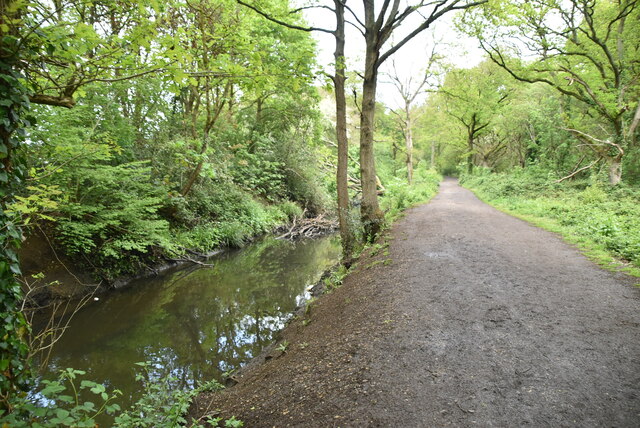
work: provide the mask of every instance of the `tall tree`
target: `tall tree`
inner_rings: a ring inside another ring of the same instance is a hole
[[[434,43],[426,65],[421,77],[417,80],[413,80],[413,76],[403,79],[397,69],[394,61],[392,67],[393,71],[390,75],[391,80],[397,92],[402,99],[403,105],[400,112],[393,110],[392,111],[398,118],[405,142],[407,177],[408,184],[412,184],[413,178],[413,130],[415,117],[414,106],[417,97],[425,92],[428,86],[432,88],[436,86],[437,82],[429,81],[438,77],[439,73],[434,68],[437,62],[440,58],[436,52],[437,44]],[[434,161],[432,158],[432,165]]]
[[[508,75],[490,61],[485,61],[472,69],[455,69],[449,72],[440,91],[440,96],[443,98],[447,114],[456,119],[465,131],[467,165],[468,173],[473,171],[475,155],[478,151],[478,139],[485,134],[489,134],[491,130],[490,126],[501,110],[507,103],[513,87]]]
[[[383,220],[383,214],[380,210],[377,195],[376,171],[373,146],[376,92],[380,66],[400,49],[415,37],[430,27],[433,23],[446,14],[453,11],[467,9],[486,2],[486,0],[473,1],[465,0],[444,0],[426,3],[422,1],[411,3],[401,9],[400,0],[384,0],[380,8],[376,8],[375,0],[363,0],[363,19],[357,19],[365,40],[364,65],[360,130],[360,159],[362,190],[361,216],[365,231],[365,239],[371,241],[379,234]],[[407,34],[395,44],[384,50],[385,45],[400,26]],[[420,22],[412,27],[405,24],[409,18],[420,15]]]
[[[24,159],[20,156],[19,149],[25,134],[24,128],[29,125],[25,117],[29,109],[28,90],[23,84],[20,66],[27,52],[21,48],[20,27],[24,10],[18,1],[2,1],[0,5],[0,115],[2,119],[0,123],[0,321],[0,337],[4,346],[0,346],[0,410],[10,410],[9,401],[12,396],[28,386],[29,374],[26,358],[28,351],[26,340],[28,325],[20,309],[22,296],[21,287],[16,278],[20,273],[17,252],[22,236],[22,232],[8,212],[8,206],[13,202],[16,189],[25,177]]]
[[[238,16],[230,11],[224,2],[214,3],[206,1],[196,1],[177,6],[171,11],[167,30],[174,40],[182,45],[180,50],[193,58],[183,74],[190,77],[181,82],[181,98],[186,118],[185,122],[191,139],[198,142],[196,161],[179,191],[183,198],[189,194],[200,174],[206,161],[206,154],[209,149],[212,131],[225,107],[230,100],[234,83],[230,78],[234,74],[228,71],[237,64],[232,60],[242,39],[237,37],[242,20]],[[236,8],[232,2],[231,7]]]
[[[330,76],[334,86],[334,91],[336,111],[336,138],[338,149],[338,154],[336,176],[338,214],[343,256],[343,261],[349,265],[355,244],[355,235],[349,220],[350,206],[348,188],[348,147],[347,124],[347,108],[345,92],[346,72],[345,47],[345,20],[346,0],[333,0],[333,7],[318,4],[296,10],[284,11],[282,18],[277,15],[240,0],[236,0],[241,4],[255,11],[267,19],[286,27],[307,32],[316,31],[332,34],[335,40],[334,61],[334,74]],[[294,15],[307,8],[327,8],[335,14],[335,29],[306,26],[286,21],[288,15]]]
[[[476,37],[491,59],[517,79],[524,82],[543,82],[582,105],[583,114],[569,116],[565,128],[592,150],[594,158],[607,162],[610,182],[613,186],[621,181],[623,156],[636,141],[640,119],[640,42],[640,10],[637,0],[571,0],[567,1],[551,0],[504,0],[489,3],[480,10],[468,12],[461,21],[462,29]]]
[[[355,246],[355,235],[350,223],[350,205],[348,189],[348,164],[349,160],[347,126],[347,108],[345,92],[346,75],[345,42],[345,8],[346,0],[334,0],[334,9],[336,20],[336,28],[334,32],[335,41],[334,62],[334,73],[332,80],[334,84],[336,109],[336,139],[338,147],[338,155],[336,176],[339,222],[344,260],[349,264]]]

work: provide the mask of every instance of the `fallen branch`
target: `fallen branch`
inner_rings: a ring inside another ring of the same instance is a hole
[[[166,260],[172,262],[187,262],[199,265],[205,267],[214,267],[214,265],[212,264],[204,263],[194,259],[188,258],[171,258],[165,257]]]
[[[326,220],[322,214],[320,216],[313,218],[304,218],[299,221],[295,218],[293,224],[287,232],[277,237],[276,239],[283,239],[294,240],[303,237],[309,238],[311,237],[323,235],[329,232],[336,230],[338,226],[337,222],[335,220],[327,219]]]

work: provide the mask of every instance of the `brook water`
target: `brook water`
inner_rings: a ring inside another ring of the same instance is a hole
[[[160,277],[137,281],[126,289],[114,292],[87,305],[76,315],[51,356],[45,378],[55,377],[60,369],[70,367],[86,371],[86,378],[123,391],[119,404],[125,409],[140,395],[141,385],[135,380],[136,362],[151,361],[154,378],[170,374],[177,378],[176,387],[191,386],[201,380],[221,379],[223,373],[239,368],[273,341],[276,332],[282,328],[292,312],[308,295],[305,289],[318,281],[322,273],[339,260],[339,248],[334,237],[326,237],[295,242],[281,241],[270,238],[257,242],[242,250],[225,252],[210,259],[213,268],[193,266],[169,272]]]

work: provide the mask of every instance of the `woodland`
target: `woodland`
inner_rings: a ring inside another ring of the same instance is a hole
[[[406,208],[430,199],[443,175],[454,176],[488,202],[570,237],[604,261],[616,260],[628,269],[640,268],[640,144],[640,7],[636,0],[549,0],[334,1],[299,4],[285,0],[34,0],[5,0],[0,3],[0,315],[0,409],[11,426],[50,425],[92,426],[96,412],[120,412],[100,385],[85,383],[106,405],[84,406],[63,397],[56,406],[37,406],[25,396],[34,374],[30,368],[30,326],[24,314],[33,280],[20,277],[19,246],[33,235],[45,240],[76,267],[107,285],[123,276],[136,274],[162,261],[243,245],[256,237],[319,216],[332,219],[339,230],[345,266]],[[412,77],[387,68],[411,41],[424,35],[445,16],[457,32],[475,40],[484,56],[467,67],[456,66],[446,53],[451,39],[422,44],[423,69]],[[364,46],[357,66],[345,58],[346,27],[356,27]],[[330,34],[336,40],[333,64],[318,63],[316,33]],[[375,97],[383,79],[403,101],[400,106],[386,105]],[[314,8],[328,10],[334,19],[325,27],[312,25],[303,13]],[[150,420],[132,422],[131,414],[120,419],[122,426],[154,426]],[[62,393],[62,381],[50,384],[48,394]],[[179,416],[185,407],[162,409]],[[67,371],[62,380],[75,380],[74,371]],[[185,405],[188,393],[174,402]]]

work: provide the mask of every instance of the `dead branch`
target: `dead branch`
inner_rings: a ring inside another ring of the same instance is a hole
[[[608,140],[602,140],[597,138],[578,130],[570,128],[561,128],[564,130],[573,133],[577,137],[583,139],[583,141],[592,141],[596,143],[601,146],[606,145],[616,148],[621,155],[624,154],[624,151],[620,145],[612,142]]]
[[[185,258],[165,258],[165,260],[172,262],[176,262],[180,263],[184,262],[185,263],[191,263],[199,265],[205,267],[214,267],[214,265],[212,264],[204,263],[200,261],[187,257],[183,257]]]
[[[590,164],[574,171],[574,172],[556,181],[556,183],[559,183],[576,175],[582,171],[583,171],[590,168],[603,159],[600,157]]]
[[[324,235],[337,229],[338,225],[336,220],[324,218],[324,214],[322,214],[314,218],[308,218],[296,219],[292,225],[287,232],[275,238],[280,239],[294,240],[302,238],[309,238]]]

